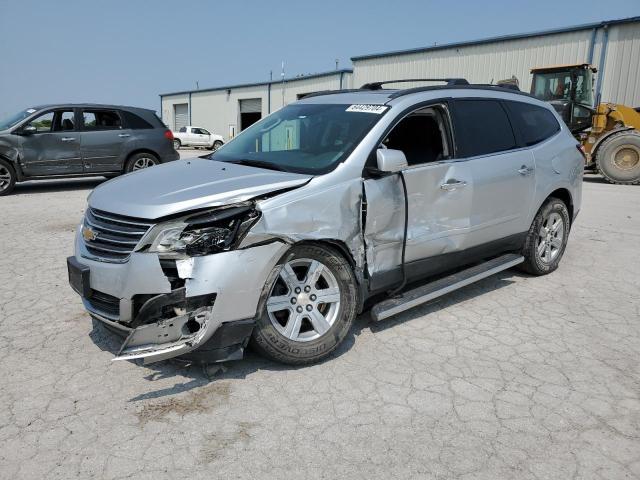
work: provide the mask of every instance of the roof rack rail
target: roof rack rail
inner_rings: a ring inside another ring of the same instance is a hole
[[[300,100],[317,96],[321,96],[328,95],[344,93],[358,92],[362,90],[359,89],[339,89],[335,90],[326,90],[301,94],[298,100]]]
[[[362,86],[361,89],[368,90],[378,90],[382,89],[382,86],[386,84],[397,83],[422,82],[445,82],[447,86],[460,85],[469,85],[469,83],[466,79],[462,78],[421,78],[417,79],[403,79],[374,82],[367,83]]]
[[[518,85],[504,83],[506,84],[472,84],[472,86],[487,87],[499,88],[511,90],[521,92],[521,91]]]
[[[489,85],[467,84],[468,85],[461,84],[455,85],[418,87],[409,89],[400,90],[396,91],[389,96],[390,100],[400,97],[416,93],[441,90],[453,89],[476,90],[502,90],[509,93],[517,94],[534,98],[528,93],[499,85]]]

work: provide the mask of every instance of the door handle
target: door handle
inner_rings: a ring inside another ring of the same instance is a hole
[[[522,166],[519,170],[518,168],[518,173],[524,176],[530,175],[534,170],[534,168],[525,166],[526,165],[522,165]]]
[[[77,140],[73,137],[62,137],[61,140],[63,142],[71,142]]]
[[[450,180],[445,183],[441,184],[440,188],[443,190],[447,191],[451,191],[455,190],[459,188],[462,188],[467,186],[467,181]]]
[[[117,135],[119,136],[117,137],[124,138],[130,137],[130,134],[122,133]]]

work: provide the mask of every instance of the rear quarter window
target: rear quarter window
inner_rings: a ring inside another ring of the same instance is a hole
[[[519,133],[525,146],[531,146],[541,142],[556,134],[560,129],[560,125],[552,112],[542,107],[526,103],[513,101],[504,102],[506,106],[513,124]]]
[[[131,129],[152,129],[154,128],[149,122],[145,120],[140,116],[128,111],[124,110],[121,112],[124,118],[126,126]]]
[[[470,157],[501,152],[517,148],[517,144],[513,130],[506,112],[498,100],[473,99],[475,100],[456,100],[454,111],[456,140],[459,157]]]

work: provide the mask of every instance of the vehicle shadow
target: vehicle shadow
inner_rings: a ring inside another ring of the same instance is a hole
[[[135,361],[146,374],[144,378],[150,382],[171,378],[185,378],[189,380],[155,390],[151,388],[148,392],[132,397],[127,401],[132,402],[169,397],[201,387],[217,381],[237,379],[244,379],[249,375],[261,370],[277,371],[296,370],[306,368],[306,366],[294,366],[281,364],[264,358],[247,348],[243,360],[209,365],[177,359],[168,360],[144,366],[141,361]],[[367,305],[365,311],[357,317],[351,330],[341,345],[327,358],[320,363],[328,362],[346,353],[353,347],[361,333],[367,328],[374,334],[403,323],[417,320],[429,322],[428,315],[492,291],[514,284],[513,277],[523,277],[527,275],[514,270],[507,270],[440,298],[380,323],[371,323],[369,310],[372,305]],[[121,346],[122,339],[104,327],[100,322],[93,320],[93,329],[90,336],[99,348],[116,354]]]
[[[52,180],[30,181],[16,184],[12,195],[60,192],[75,190],[92,189],[109,179],[102,177],[91,177],[89,178],[84,178]]]

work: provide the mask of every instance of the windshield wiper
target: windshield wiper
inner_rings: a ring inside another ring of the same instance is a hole
[[[280,165],[274,164],[270,162],[252,159],[242,159],[238,160],[230,160],[226,162],[236,164],[274,170],[290,173],[290,170]]]

